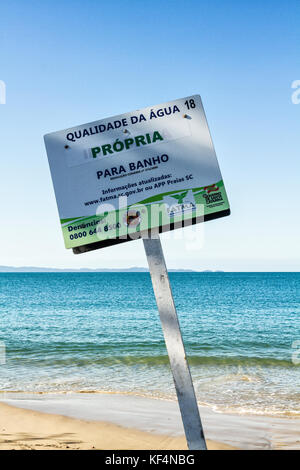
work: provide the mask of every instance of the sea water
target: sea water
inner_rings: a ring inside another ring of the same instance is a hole
[[[0,391],[44,393],[55,392],[63,393],[72,392],[114,392],[172,399],[176,396],[149,273],[0,273],[0,341],[2,356],[0,363]],[[285,416],[300,416],[300,273],[186,273],[170,273],[171,283],[198,401],[217,411],[250,414]]]

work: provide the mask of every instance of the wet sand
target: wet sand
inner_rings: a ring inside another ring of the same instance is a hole
[[[186,445],[183,428],[177,402],[130,395],[98,393],[39,394],[1,393],[0,414],[0,449],[63,449],[67,448],[90,449],[186,449]],[[205,434],[210,449],[300,449],[300,420],[293,418],[281,418],[262,416],[251,416],[216,413],[208,408],[200,407]]]

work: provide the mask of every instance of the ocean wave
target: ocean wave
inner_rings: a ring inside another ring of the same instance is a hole
[[[145,365],[150,367],[159,366],[166,366],[170,363],[167,355],[120,355],[104,356],[100,354],[87,355],[86,357],[77,357],[73,354],[68,357],[68,353],[63,357],[58,357],[58,354],[50,354],[46,357],[42,358],[34,352],[31,356],[20,357],[20,356],[12,358],[7,361],[7,366],[13,365],[17,362],[20,365],[27,365],[32,367],[47,366],[61,367],[66,366],[82,367],[94,365],[111,366],[124,365],[128,366]],[[191,366],[233,366],[237,367],[241,366],[254,367],[252,366],[267,367],[299,368],[300,364],[295,364],[290,360],[272,357],[230,356],[210,356],[188,355],[188,361]]]

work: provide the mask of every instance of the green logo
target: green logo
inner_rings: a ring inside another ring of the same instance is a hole
[[[185,191],[179,194],[174,195],[170,196],[174,198],[177,200],[178,204],[182,204],[184,199],[186,196],[188,192],[188,191],[189,190]]]

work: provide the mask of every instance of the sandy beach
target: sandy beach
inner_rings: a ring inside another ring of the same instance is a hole
[[[18,394],[6,393],[1,397],[0,410],[0,449],[120,449],[166,449],[187,449],[177,402],[129,395],[100,393],[96,394],[77,393],[63,394]],[[200,407],[201,414],[209,449],[223,450],[238,449],[300,449],[299,431],[300,427],[300,419],[292,419],[261,416],[242,416],[216,413],[206,407]]]
[[[90,422],[53,414],[49,414],[17,408],[6,404],[0,403],[0,419],[2,424],[0,435],[0,450],[97,450],[117,450],[140,450],[180,450],[187,449],[184,437],[176,437],[154,434],[133,429],[129,429],[113,424],[101,422]],[[212,450],[232,450],[233,448],[225,444],[208,441],[208,448]]]

